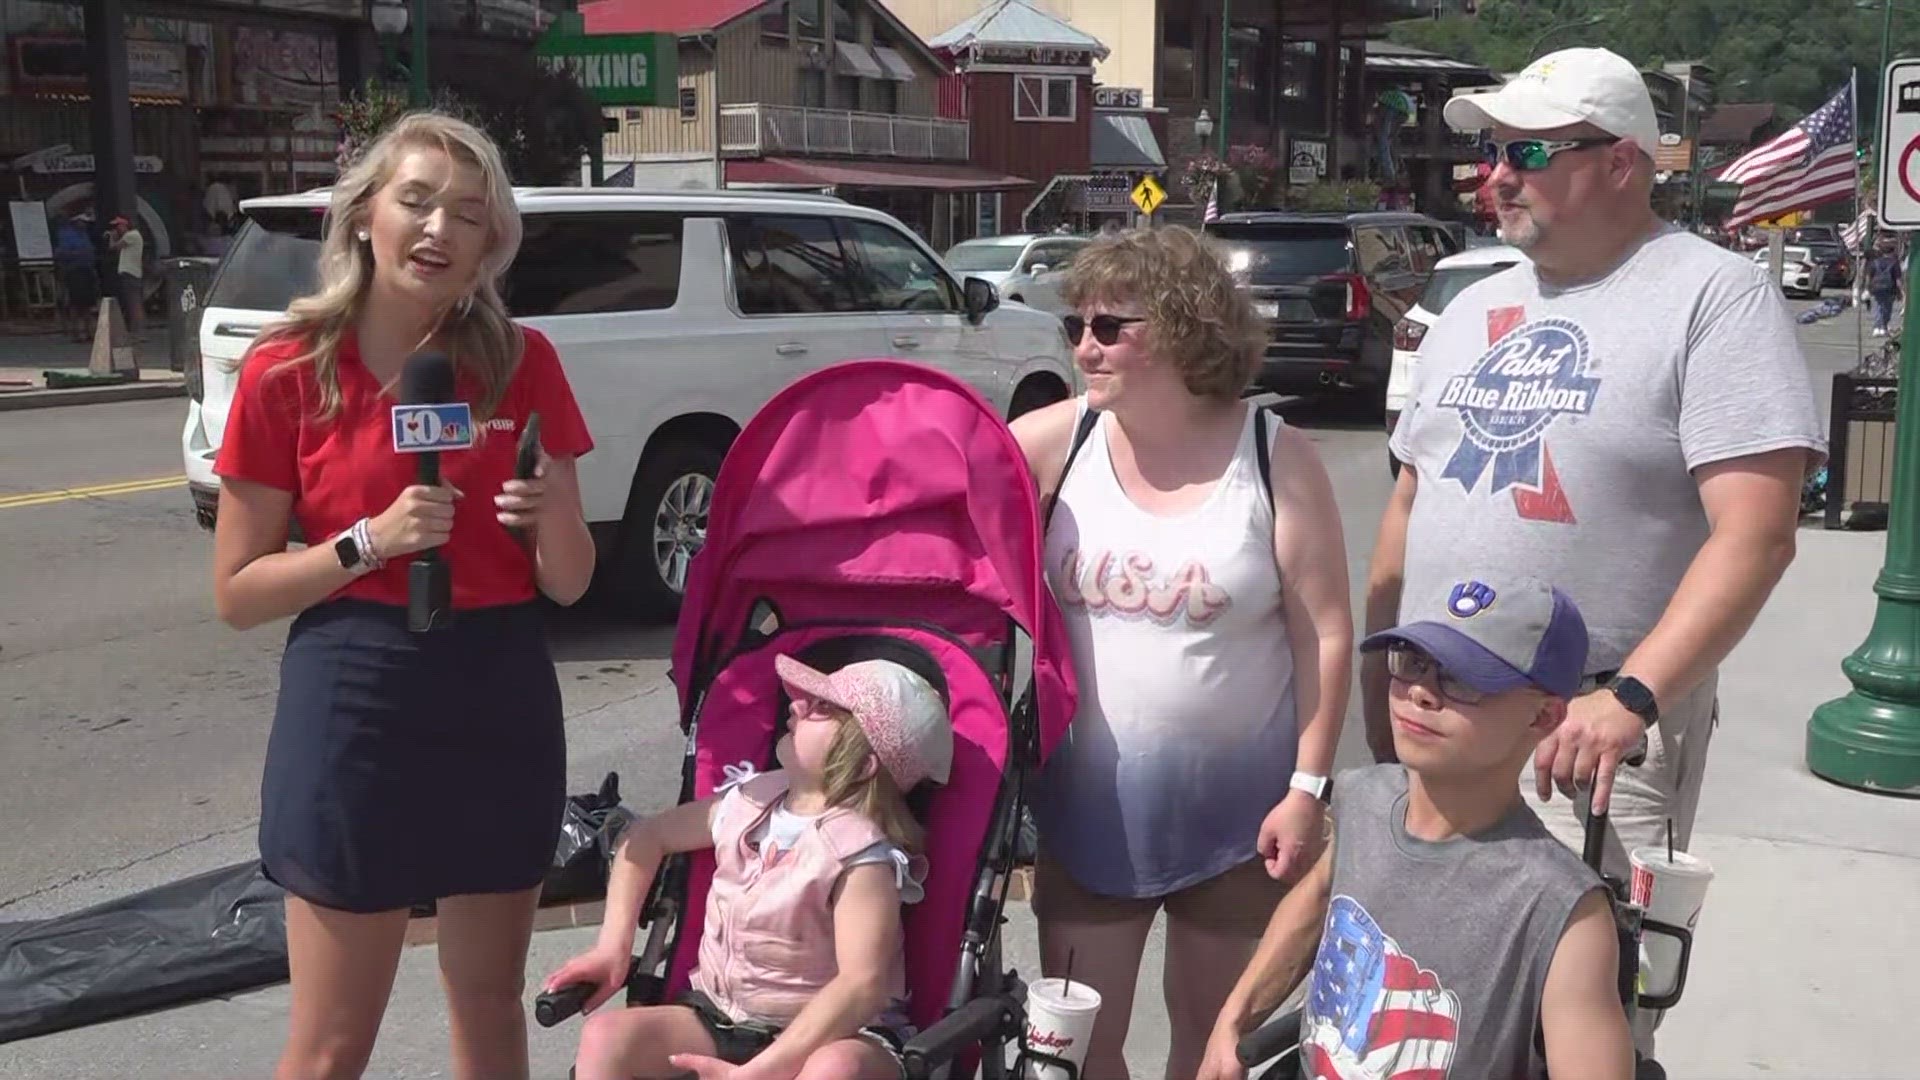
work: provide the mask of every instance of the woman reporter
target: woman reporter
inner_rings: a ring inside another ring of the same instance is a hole
[[[222,619],[240,630],[292,615],[263,777],[259,843],[264,873],[286,889],[292,1023],[277,1074],[283,1080],[359,1076],[373,1051],[412,907],[436,901],[440,964],[451,1016],[454,1074],[464,1078],[526,1077],[528,1069],[522,986],[533,915],[563,815],[565,753],[561,700],[535,593],[569,605],[584,593],[594,564],[574,464],[593,445],[551,343],[510,321],[495,283],[517,253],[522,228],[499,150],[473,126],[432,112],[401,118],[334,187],[320,254],[320,290],[293,303],[244,358],[216,469],[222,480],[215,541],[215,600]],[[391,413],[403,365],[421,349],[451,356],[456,397],[473,409],[473,445],[441,453],[442,484],[416,484],[414,455],[395,452]],[[421,634],[407,627],[408,565],[425,548],[440,548],[451,572],[452,619]],[[537,412],[544,449],[532,479],[515,479],[519,435]],[[295,521],[310,546],[288,551],[289,524]]]

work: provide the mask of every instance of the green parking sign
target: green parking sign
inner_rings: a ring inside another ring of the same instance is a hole
[[[548,69],[567,70],[601,105],[645,105],[678,106],[677,37],[672,34],[628,34],[594,35],[567,31],[558,23],[536,43],[535,54],[539,63]]]

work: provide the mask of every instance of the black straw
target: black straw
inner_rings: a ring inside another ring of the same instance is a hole
[[[1666,820],[1666,829],[1668,861],[1671,865],[1674,861],[1673,840],[1673,820],[1670,818]]]
[[[1070,948],[1064,979],[1064,996],[1071,998],[1071,973],[1073,965],[1075,950]]]

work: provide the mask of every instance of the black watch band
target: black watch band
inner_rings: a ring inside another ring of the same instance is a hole
[[[1659,708],[1654,695],[1646,685],[1632,676],[1617,676],[1607,684],[1607,689],[1613,693],[1623,706],[1641,718],[1646,726],[1650,727],[1659,721]]]

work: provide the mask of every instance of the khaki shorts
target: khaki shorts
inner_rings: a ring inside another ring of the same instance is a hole
[[[1250,934],[1256,939],[1263,934],[1276,908],[1291,886],[1269,878],[1262,859],[1256,857],[1215,877],[1159,897],[1115,897],[1092,892],[1079,885],[1063,867],[1042,851],[1036,862],[1032,909],[1037,920],[1053,922],[1091,924],[1121,922],[1153,917],[1164,906],[1170,918],[1188,925]]]

